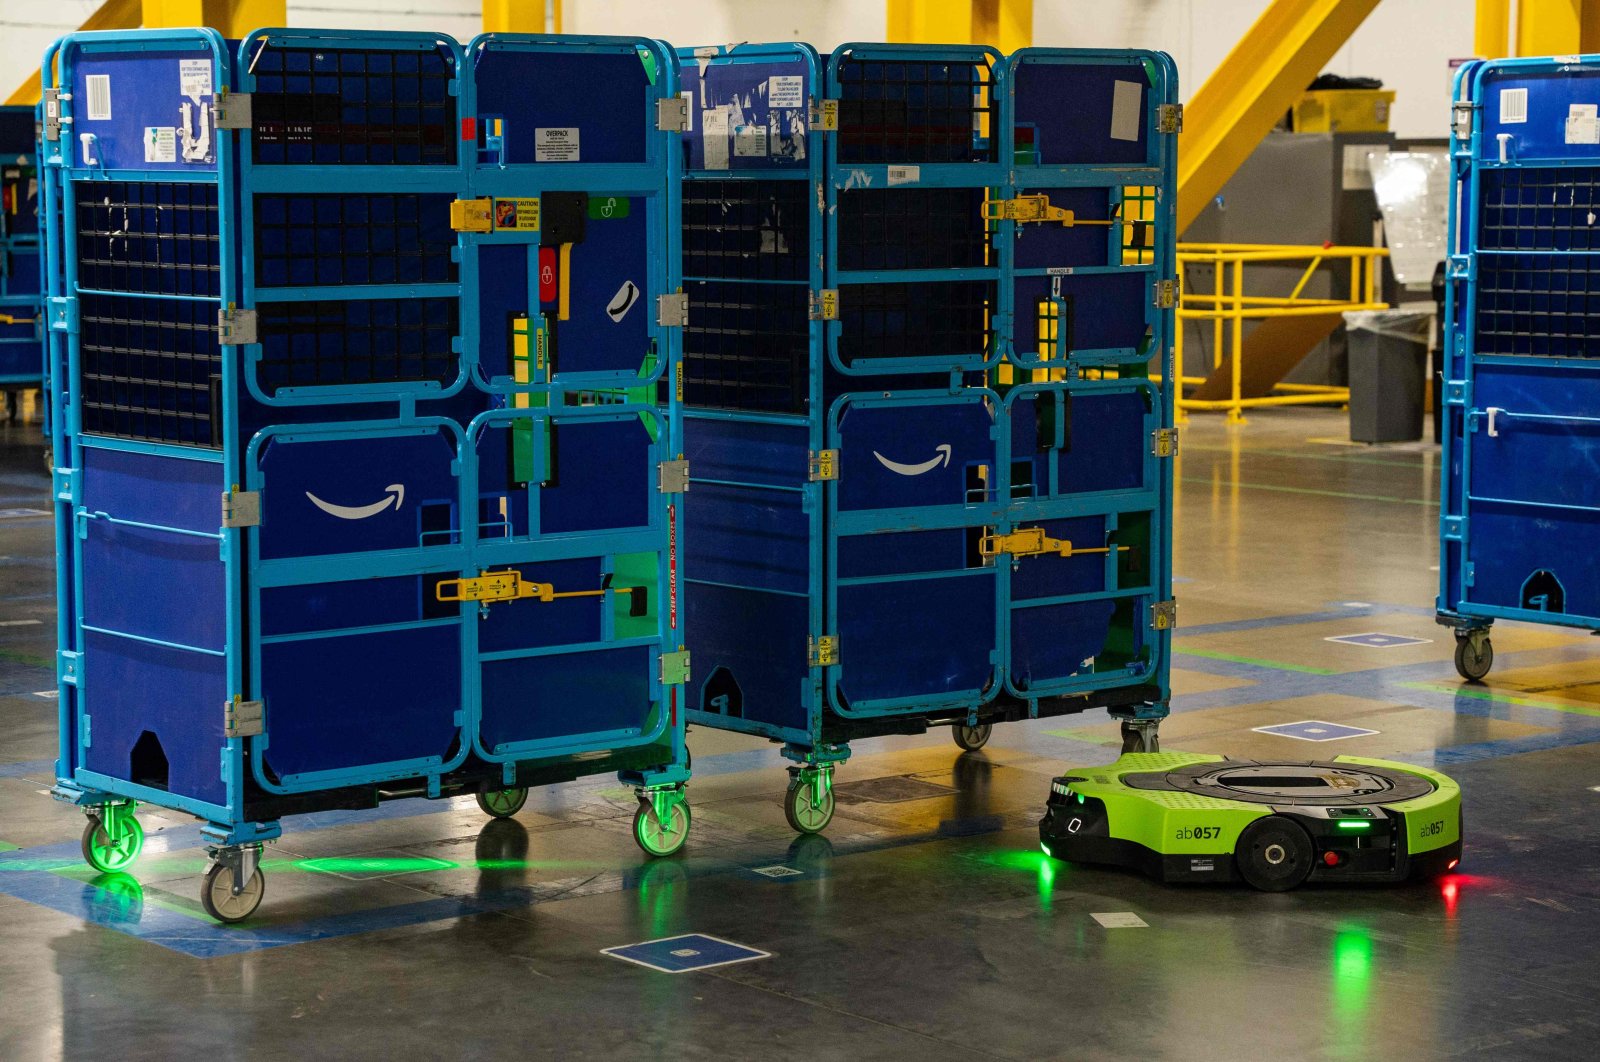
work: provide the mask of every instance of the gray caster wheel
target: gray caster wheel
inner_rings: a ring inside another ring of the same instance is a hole
[[[1490,673],[1494,659],[1494,652],[1491,640],[1487,635],[1477,638],[1468,635],[1457,638],[1454,660],[1456,668],[1461,677],[1470,682],[1479,682]]]
[[[653,857],[669,856],[680,850],[685,844],[691,824],[689,805],[681,797],[670,804],[663,814],[658,814],[656,803],[647,795],[642,795],[633,820],[633,835],[636,842],[645,853]]]
[[[261,904],[264,894],[264,878],[259,868],[253,868],[249,878],[238,892],[234,892],[235,869],[219,862],[211,864],[204,877],[201,892],[202,904],[207,913],[220,922],[227,924],[238,923],[250,917]]]
[[[1121,753],[1153,753],[1159,751],[1159,739],[1157,725],[1154,721],[1144,724],[1127,721],[1121,723],[1122,744]]]
[[[976,751],[984,747],[990,738],[992,731],[992,724],[982,723],[974,726],[970,726],[963,724],[957,724],[952,727],[952,734],[955,744],[964,751]]]
[[[788,823],[797,833],[816,834],[827,827],[835,811],[835,803],[830,776],[821,771],[797,771],[791,778],[785,797],[785,813]]]
[[[476,801],[481,810],[492,818],[505,819],[514,816],[525,804],[528,796],[527,789],[523,787],[513,787],[507,789],[491,791],[481,791],[476,794]]]

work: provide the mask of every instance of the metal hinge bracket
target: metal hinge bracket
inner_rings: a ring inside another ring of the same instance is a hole
[[[227,308],[218,310],[218,322],[219,344],[224,346],[253,344],[258,342],[257,312],[253,310]]]
[[[1458,101],[1453,104],[1452,112],[1453,116],[1452,127],[1456,138],[1461,141],[1468,141],[1474,129],[1476,105],[1469,101]]]
[[[660,683],[665,686],[679,685],[689,682],[691,664],[690,651],[686,648],[674,652],[662,653],[660,657]]]
[[[688,492],[690,484],[689,478],[690,474],[689,463],[686,458],[658,463],[658,490],[665,494],[676,494]]]
[[[49,142],[59,139],[61,125],[60,98],[60,91],[57,87],[43,90],[43,140]]]
[[[831,666],[838,664],[839,639],[837,635],[829,635],[816,638],[808,638],[808,666],[814,667]]]
[[[811,130],[822,131],[834,131],[838,129],[838,121],[839,101],[831,100],[813,101],[809,107],[809,125]]]
[[[1151,607],[1151,628],[1155,630],[1168,630],[1177,627],[1177,602],[1171,599],[1155,603]]]
[[[839,294],[837,289],[824,289],[810,292],[808,319],[826,321],[839,319]]]
[[[837,480],[839,475],[839,452],[836,448],[810,452],[808,463],[808,481],[812,482]]]
[[[248,130],[253,128],[252,95],[247,93],[218,93],[215,97],[213,110],[215,127],[220,130]]]
[[[240,738],[260,735],[264,733],[264,701],[246,701],[236,694],[232,701],[225,703],[225,736],[229,738]]]
[[[1157,119],[1157,132],[1164,134],[1175,134],[1181,132],[1183,128],[1183,113],[1184,109],[1182,104],[1163,104],[1158,106]]]
[[[1179,444],[1179,430],[1175,428],[1161,428],[1152,433],[1151,453],[1158,458],[1171,458],[1178,452]]]
[[[1163,279],[1156,282],[1155,295],[1155,305],[1162,309],[1171,309],[1176,307],[1178,303],[1179,287],[1177,279]]]
[[[663,294],[657,298],[658,313],[657,324],[663,327],[684,327],[688,326],[689,306],[689,298],[687,293]]]
[[[657,99],[657,129],[662,131],[677,132],[686,132],[689,126],[688,100],[680,96]]]
[[[227,528],[245,528],[259,526],[261,522],[261,497],[259,491],[239,491],[236,487],[229,491],[222,493],[222,527]]]

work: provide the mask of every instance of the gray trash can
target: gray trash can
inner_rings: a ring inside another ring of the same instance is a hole
[[[1350,436],[1352,441],[1368,443],[1415,441],[1422,439],[1425,400],[1427,352],[1434,314],[1425,310],[1352,311],[1343,314],[1347,328],[1350,399]]]

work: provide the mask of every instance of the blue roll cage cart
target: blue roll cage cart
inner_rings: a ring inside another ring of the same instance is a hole
[[[832,775],[853,739],[950,725],[963,750],[981,747],[994,723],[1107,707],[1123,720],[1127,747],[1154,750],[1168,699],[1172,423],[1176,71],[1161,53],[1027,49],[1008,58],[984,47],[847,44],[825,61],[806,45],[745,45],[680,50],[680,75],[691,113],[685,143],[684,276],[692,310],[685,340],[686,446],[691,468],[686,602],[698,663],[688,694],[690,723],[769,737],[792,762],[785,814],[796,831],[819,832],[833,815]]]
[[[42,300],[35,107],[0,106],[0,391],[7,392],[8,418],[15,420],[21,408],[17,393],[22,389],[42,387],[44,369],[41,312]]]
[[[675,852],[689,831],[680,691],[689,667],[677,608],[677,513],[684,484],[675,389],[684,307],[678,288],[678,99],[669,48],[642,38],[482,35],[465,47],[437,34],[264,29],[233,45],[207,29],[70,34],[44,59],[48,313],[53,380],[59,603],[60,750],[55,795],[86,808],[85,859],[102,872],[123,870],[140,849],[139,801],[197,816],[214,859],[200,894],[208,913],[228,923],[250,916],[264,892],[258,856],[289,813],[374,806],[384,798],[473,794],[488,815],[514,815],[530,787],[612,771],[641,795],[633,835],[648,854]]]
[[[1463,66],[1455,78],[1451,156],[1453,179],[1448,240],[1440,562],[1438,621],[1456,631],[1456,667],[1463,678],[1479,682],[1493,667],[1492,623],[1503,618],[1600,630],[1600,481],[1588,472],[1600,464],[1600,242],[1595,222],[1600,209],[1600,137],[1592,117],[1600,92],[1600,56],[1482,60]]]

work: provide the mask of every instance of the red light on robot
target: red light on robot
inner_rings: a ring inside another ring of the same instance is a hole
[[[1339,853],[1335,851],[1326,851],[1323,856],[1323,860],[1326,865],[1330,867],[1337,867],[1341,861],[1341,857]]]
[[[1454,859],[1449,862],[1447,866],[1447,870],[1453,870],[1457,867],[1459,863],[1459,859]]]

